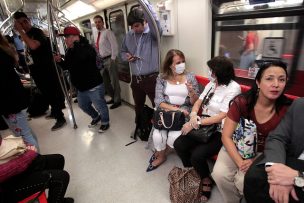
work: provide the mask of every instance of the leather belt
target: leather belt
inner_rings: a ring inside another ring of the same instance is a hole
[[[137,83],[138,83],[144,79],[149,78],[155,76],[156,76],[160,73],[157,72],[153,72],[155,73],[151,73],[146,75],[132,75],[133,79],[136,79]]]

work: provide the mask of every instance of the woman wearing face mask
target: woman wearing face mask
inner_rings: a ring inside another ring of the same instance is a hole
[[[178,50],[173,49],[168,51],[164,61],[161,74],[158,76],[157,81],[155,93],[155,104],[156,108],[160,108],[164,110],[173,111],[179,111],[183,112],[186,117],[189,116],[190,110],[191,107],[198,98],[199,91],[197,82],[194,75],[185,71],[185,57],[183,53]],[[152,156],[148,167],[147,172],[154,170],[166,160],[166,154],[173,148],[173,144],[176,138],[181,135],[181,131],[174,131],[162,130],[154,129],[153,134],[153,140],[156,151]]]
[[[210,198],[212,186],[212,182],[210,178],[210,172],[208,167],[207,160],[218,153],[222,145],[221,138],[221,133],[219,130],[213,134],[209,142],[207,143],[201,143],[186,135],[194,128],[198,128],[201,125],[208,125],[216,123],[221,124],[223,119],[225,118],[229,108],[229,101],[241,92],[240,86],[233,80],[235,76],[232,62],[227,57],[219,56],[208,61],[207,64],[209,67],[209,79],[210,81],[206,86],[203,92],[195,103],[190,114],[191,118],[189,122],[185,123],[182,129],[182,135],[175,140],[174,147],[178,155],[182,160],[184,167],[193,167],[201,177],[202,191],[200,195],[200,202],[206,202]],[[199,118],[197,114],[202,106],[202,115],[207,115],[211,117],[203,117]]]

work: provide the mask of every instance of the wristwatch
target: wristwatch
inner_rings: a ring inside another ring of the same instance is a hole
[[[299,171],[298,172],[298,176],[295,177],[294,181],[294,185],[298,187],[303,188],[304,186],[304,176],[303,172]]]

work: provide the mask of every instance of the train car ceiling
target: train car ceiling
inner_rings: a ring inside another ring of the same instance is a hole
[[[71,0],[63,5],[61,8],[66,17],[71,20],[74,20],[79,18],[90,14],[110,7],[114,5],[117,5],[128,1],[126,0]]]

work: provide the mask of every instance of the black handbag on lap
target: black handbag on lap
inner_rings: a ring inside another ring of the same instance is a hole
[[[210,124],[212,125],[207,125],[201,126],[197,129],[193,129],[186,135],[189,136],[193,139],[199,142],[206,143],[208,143],[213,134],[217,131],[218,124]]]
[[[159,109],[157,110],[155,110],[153,119],[154,125],[155,128],[159,130],[166,130],[177,131],[181,130],[181,129],[185,123],[185,118],[184,114],[180,111],[167,111]]]
[[[208,143],[213,134],[217,131],[218,125],[216,122],[215,124],[207,125],[200,126],[198,129],[193,129],[186,135],[197,141],[203,143]],[[207,93],[203,100],[201,105],[200,108],[201,110],[202,105],[207,105],[214,94],[214,92],[210,93],[210,90],[211,92],[212,88],[210,88]],[[208,115],[203,115],[203,117],[211,117]]]

